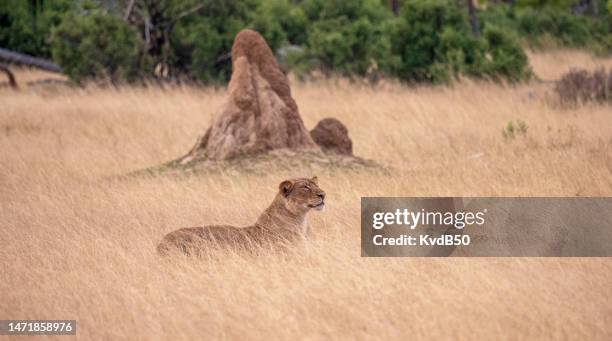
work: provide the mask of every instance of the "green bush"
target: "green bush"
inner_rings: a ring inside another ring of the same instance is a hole
[[[479,18],[483,26],[494,25],[510,33],[516,34],[531,46],[536,48],[547,47],[551,44],[568,47],[579,48],[586,48],[599,54],[608,54],[612,52],[612,15],[605,13],[598,15],[591,13],[587,15],[575,15],[571,13],[571,1],[548,2],[534,1],[520,1],[514,6],[503,5],[489,6],[486,10],[479,12]],[[603,6],[600,7],[603,12]]]
[[[369,72],[381,72],[387,69],[390,59],[390,42],[386,31],[387,26],[385,22],[391,20],[391,12],[375,0],[306,0],[301,3],[302,12],[305,20],[309,23],[307,27],[307,39],[305,43],[305,52],[307,57],[301,59],[325,71],[332,71],[346,75],[364,75]]]
[[[171,42],[173,56],[170,64],[174,67],[205,83],[221,80],[222,81],[228,79],[229,69],[226,64],[216,69],[214,66],[221,55],[231,48],[231,42],[227,36],[219,32],[208,22],[203,21],[189,26],[180,25],[174,30]]]
[[[460,75],[466,75],[480,77],[503,77],[512,81],[522,80],[529,76],[527,58],[517,40],[499,29],[486,26],[483,37],[477,38],[472,33],[466,17],[466,11],[454,1],[439,0],[435,1],[414,0],[404,2],[397,29],[392,33],[392,51],[402,59],[394,71],[402,79],[410,81],[425,81],[437,83],[446,82]]]
[[[60,23],[61,19],[65,12],[69,10],[71,3],[69,0],[61,0],[45,1],[37,2],[35,6],[31,1],[17,0],[4,0],[0,2],[0,47],[40,57],[50,57],[51,55],[49,42],[52,28]]]
[[[254,29],[262,34],[273,51],[290,46],[290,55],[285,56],[284,61],[289,68],[304,73],[317,69],[347,75],[363,75],[372,70],[380,71],[388,69],[390,54],[390,44],[386,30],[392,17],[390,11],[377,0],[305,0],[296,4],[291,0],[251,0],[247,1],[206,2],[201,13],[181,20],[175,27],[172,37],[172,67],[181,68],[194,77],[205,83],[228,80],[231,73],[230,63],[221,64],[217,62],[219,57],[230,51],[234,36],[240,30],[247,27]]]
[[[500,4],[486,7],[486,9],[478,11],[477,14],[481,30],[485,30],[490,25],[504,28],[504,29],[518,34],[518,15],[515,7],[504,4]]]
[[[145,50],[143,27],[124,23],[122,16],[127,0],[39,0],[35,1],[5,0],[0,3],[0,46],[42,57],[52,56],[76,80],[104,77],[114,81],[153,77],[153,63],[168,62],[171,77],[195,80],[205,83],[226,82],[231,74],[231,64],[227,58],[219,58],[230,52],[235,34],[243,28],[252,28],[261,33],[272,49],[280,55],[282,64],[294,71],[307,73],[315,69],[347,76],[366,76],[383,74],[409,81],[443,83],[464,75],[475,77],[502,78],[515,82],[530,76],[526,56],[519,42],[527,42],[533,46],[542,46],[542,42],[551,41],[562,46],[584,47],[603,54],[612,52],[612,14],[605,12],[604,0],[599,0],[601,13],[596,15],[594,10],[581,16],[570,13],[574,0],[517,0],[512,6],[489,2],[477,9],[481,34],[478,38],[471,32],[464,2],[453,0],[401,0],[399,16],[392,15],[387,0],[238,0],[226,1],[196,0],[163,0],[138,3],[144,6],[143,17],[155,12],[163,17],[155,27],[154,34],[162,34],[164,25],[171,27],[168,44],[154,44]],[[198,11],[188,11],[196,5],[201,6]]]
[[[306,43],[307,39],[307,34],[306,30],[308,25],[307,19],[301,7],[295,5],[288,0],[265,0],[258,4],[251,22],[251,27],[264,35],[269,45],[275,47],[279,47],[287,44],[302,45]]]
[[[600,55],[608,55],[612,54],[612,13],[608,13],[607,15],[598,20],[590,21],[589,24],[590,33],[589,46],[593,51]]]
[[[116,17],[101,9],[82,9],[69,12],[58,26],[53,30],[51,47],[53,58],[73,80],[80,81],[93,78],[106,79],[113,82],[127,80],[133,80],[140,75],[141,63],[142,41],[135,30]]]
[[[436,59],[430,70],[433,82],[447,82],[460,75],[478,76],[482,76],[485,59],[485,45],[482,40],[474,38],[471,32],[458,32],[449,27],[445,27],[439,37],[439,43],[435,48]]]
[[[518,18],[518,29],[520,34],[524,36],[532,42],[537,42],[538,38],[546,34],[553,37],[563,45],[568,46],[581,47],[586,45],[589,34],[586,18],[572,15],[563,11],[547,9],[543,10],[526,9]]]
[[[400,78],[410,81],[446,82],[460,75],[482,76],[485,62],[486,45],[483,40],[475,37],[471,31],[464,8],[459,6],[456,1],[435,1],[415,0],[405,2],[400,15],[400,22],[397,29],[392,35],[393,52],[401,57],[401,63],[395,72]]]
[[[483,68],[483,72],[491,77],[496,77],[500,76],[511,81],[518,81],[528,79],[532,74],[529,66],[528,59],[524,51],[520,45],[517,38],[506,31],[494,26],[488,26],[484,32],[484,38],[486,42],[488,57]]]

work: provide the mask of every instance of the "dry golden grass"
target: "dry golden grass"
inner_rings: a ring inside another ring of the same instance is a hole
[[[543,80],[552,81],[558,79],[573,68],[581,68],[592,71],[602,67],[607,69],[612,68],[612,58],[600,58],[592,55],[580,50],[569,50],[564,49],[560,50],[552,50],[548,51],[528,52],[530,64],[537,74]]]
[[[566,196],[583,195],[606,196],[612,195],[612,114],[610,107],[591,105],[567,110],[556,106],[549,84],[532,83],[513,87],[467,82],[451,87],[405,88],[392,83],[373,88],[336,81],[294,84],[294,94],[308,128],[324,117],[333,116],[345,122],[354,141],[356,154],[392,167],[391,175],[350,171],[319,171],[320,184],[328,193],[328,211],[312,213],[310,222],[316,236],[305,246],[288,255],[263,254],[252,258],[227,253],[213,259],[159,259],[154,248],[163,234],[178,227],[218,223],[249,225],[273,198],[278,183],[288,176],[314,175],[274,170],[265,175],[218,174],[177,178],[166,177],[114,180],[111,176],[162,163],[187,152],[224,98],[224,90],[178,87],[167,90],[138,88],[46,91],[40,89],[0,90],[0,272],[0,319],[78,319],[78,336],[87,339],[243,339],[333,338],[338,339],[408,338],[467,339],[608,339],[612,338],[612,260],[606,259],[420,259],[371,259],[359,257],[360,196]],[[504,141],[501,131],[508,121],[519,119],[529,124],[526,136]],[[568,66],[551,54],[533,56],[548,75]]]

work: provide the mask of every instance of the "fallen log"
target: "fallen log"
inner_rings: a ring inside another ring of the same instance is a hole
[[[63,73],[63,69],[51,61],[44,59],[35,57],[25,54],[16,52],[2,48],[0,48],[0,60],[8,63],[29,66],[38,68],[47,71],[57,73]]]

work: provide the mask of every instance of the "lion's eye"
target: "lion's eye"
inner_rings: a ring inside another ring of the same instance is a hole
[[[310,187],[306,186],[304,188],[308,191],[310,191]]]

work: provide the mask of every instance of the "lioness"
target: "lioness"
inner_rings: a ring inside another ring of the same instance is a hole
[[[196,253],[204,247],[216,245],[237,248],[248,248],[271,242],[289,242],[302,239],[306,236],[308,229],[306,222],[306,215],[311,209],[322,210],[325,205],[325,192],[317,186],[317,176],[310,179],[305,178],[286,180],[280,183],[278,192],[272,203],[259,217],[254,225],[241,228],[225,225],[217,225],[201,227],[182,228],[165,235],[158,247],[158,252],[163,255],[167,254],[170,250],[178,250],[188,254]]]

